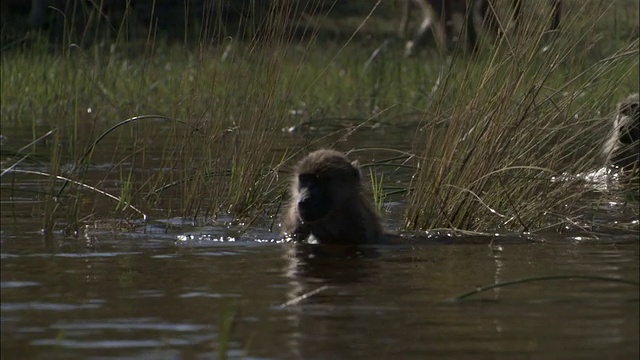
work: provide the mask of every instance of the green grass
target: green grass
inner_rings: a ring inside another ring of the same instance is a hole
[[[384,189],[383,182],[384,176],[383,174],[379,175],[376,174],[375,169],[369,169],[369,175],[371,183],[372,193],[373,199],[373,203],[376,210],[381,213],[383,210],[384,203],[386,196]]]
[[[587,190],[577,180],[553,182],[549,178],[564,173],[577,173],[598,167],[598,146],[616,102],[638,89],[638,48],[637,19],[622,5],[638,8],[630,1],[618,0],[611,5],[566,1],[562,28],[557,37],[544,35],[545,21],[525,19],[522,34],[509,33],[500,45],[484,44],[476,59],[457,51],[443,55],[428,49],[409,59],[402,58],[402,44],[381,41],[394,37],[389,19],[375,16],[355,18],[301,17],[285,20],[284,8],[266,18],[259,42],[229,37],[216,44],[118,39],[112,44],[96,41],[93,46],[67,46],[52,52],[47,41],[35,39],[30,46],[2,52],[1,111],[2,132],[31,133],[25,144],[55,128],[54,141],[34,142],[29,153],[48,158],[51,180],[45,192],[45,230],[52,231],[63,213],[65,228],[74,232],[87,217],[139,217],[127,204],[137,207],[153,218],[177,216],[196,218],[229,213],[238,218],[261,217],[283,192],[288,165],[312,148],[330,145],[348,131],[363,131],[377,124],[409,127],[407,141],[413,141],[414,179],[406,185],[406,229],[507,230],[530,231],[580,210],[570,208]],[[338,42],[316,39],[313,31],[303,40],[290,38],[284,25],[287,21],[333,26],[343,34]],[[303,135],[302,140],[282,143],[281,129],[306,121],[320,130]],[[54,180],[59,175],[103,189],[117,197],[118,202],[76,184]],[[102,179],[93,179],[87,170],[91,164],[112,164]],[[3,170],[21,158],[18,154],[3,164]],[[406,124],[406,113],[420,124]],[[299,111],[304,116],[290,116],[290,110]],[[375,194],[385,195],[376,182]]]
[[[599,145],[609,126],[607,118],[617,102],[629,93],[637,91],[638,67],[638,38],[618,43],[619,48],[611,47],[611,53],[599,58],[600,21],[605,21],[606,17],[592,19],[594,3],[571,3],[559,35],[555,38],[544,37],[541,25],[531,22],[522,34],[515,34],[489,54],[483,54],[473,63],[454,60],[443,81],[443,86],[435,91],[431,112],[446,123],[444,127],[432,122],[424,125],[426,144],[414,150],[424,158],[414,179],[404,225],[410,229],[444,229],[483,231],[515,230],[529,232],[546,223],[571,217],[569,209],[589,191],[580,179],[552,182],[549,178],[565,173],[575,174],[597,168],[601,163],[599,159]],[[611,8],[597,8],[596,14],[606,14]],[[547,43],[551,45],[546,51],[540,51]]]

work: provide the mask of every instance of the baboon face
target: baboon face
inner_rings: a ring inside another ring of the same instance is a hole
[[[640,166],[640,119],[639,98],[638,94],[632,94],[618,104],[617,114],[613,120],[613,125],[607,139],[604,144],[604,152],[607,164],[626,170],[631,170]]]
[[[290,235],[301,241],[310,241],[314,243],[335,244],[357,244],[374,243],[380,240],[382,235],[382,229],[376,213],[367,202],[363,196],[360,182],[360,173],[357,167],[353,164],[342,154],[332,150],[323,149],[311,153],[301,160],[296,166],[290,189],[291,198],[286,212],[283,219],[283,233]]]
[[[330,190],[329,180],[325,178],[320,178],[313,174],[300,174],[298,177],[298,212],[301,219],[305,222],[313,222],[324,218],[328,213],[331,208],[333,201]]]
[[[630,96],[622,102],[620,103],[615,125],[620,130],[619,141],[623,144],[630,145],[636,142],[640,141],[640,114],[638,93]]]
[[[339,204],[347,199],[349,192],[359,191],[360,177],[359,170],[340,153],[328,150],[320,150],[310,154],[299,163],[296,169],[297,174],[292,185],[292,193],[297,202],[298,215],[303,222],[312,223],[323,219]]]

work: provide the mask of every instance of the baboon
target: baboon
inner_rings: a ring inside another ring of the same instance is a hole
[[[411,4],[420,10],[421,21],[412,40],[408,41],[405,48],[405,55],[410,55],[417,43],[419,43],[427,29],[432,28],[439,48],[443,48],[450,32],[449,27],[455,14],[460,14],[465,17],[467,36],[467,45],[473,51],[477,50],[477,30],[474,23],[475,14],[479,12],[483,19],[484,25],[499,37],[504,35],[503,29],[497,16],[491,0],[396,0],[400,3],[401,15],[398,33],[401,38],[405,36]],[[561,17],[561,0],[549,0],[553,13],[551,30],[558,29]],[[521,10],[521,0],[513,0],[511,4],[512,10],[512,19],[518,29]]]
[[[499,37],[504,35],[503,30],[500,26],[499,20],[493,8],[490,0],[481,0],[480,11],[484,19],[485,26],[491,29]],[[555,30],[559,28],[561,17],[562,0],[549,0],[549,3],[552,9],[553,16],[550,30]],[[511,2],[512,12],[512,19],[514,23],[514,27],[518,30],[520,23],[520,19],[522,0],[514,0]]]
[[[428,1],[418,0],[396,0],[397,6],[399,7],[400,15],[398,30],[397,34],[399,38],[404,39],[407,33],[409,18],[409,14],[413,7],[420,11],[420,16],[421,20],[419,28],[424,27],[425,30],[430,27],[434,16],[432,7],[430,6]]]
[[[446,46],[448,28],[455,14],[461,14],[465,20],[466,26],[467,43],[468,47],[472,52],[476,50],[477,40],[477,31],[474,24],[473,15],[476,4],[479,0],[400,0],[407,2],[401,6],[402,13],[399,33],[403,33],[406,29],[410,3],[420,10],[421,18],[420,24],[414,35],[413,39],[407,42],[405,48],[405,55],[410,56],[414,48],[421,40],[428,29],[432,27],[437,46],[442,49]],[[470,11],[468,11],[467,5],[470,5]]]
[[[405,38],[407,30],[409,18],[410,4],[410,0],[396,0],[396,3],[399,8],[400,14],[397,33],[398,38],[403,39]]]
[[[612,165],[627,171],[636,168],[640,165],[640,120],[639,97],[638,93],[629,96],[618,104],[616,115],[613,121],[612,126],[604,146],[604,155],[608,165]]]
[[[317,242],[323,244],[343,244],[354,245],[378,242],[382,236],[382,229],[377,215],[362,193],[360,170],[340,152],[326,149],[320,149],[309,154],[297,163],[290,190],[290,200],[287,211],[283,220],[283,233],[294,237],[299,241]]]

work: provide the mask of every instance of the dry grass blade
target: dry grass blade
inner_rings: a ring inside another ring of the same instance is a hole
[[[114,200],[120,203],[124,201],[121,198],[99,189],[85,183],[62,176],[56,175],[55,178],[66,182],[75,184],[92,191],[105,196]],[[51,174],[43,172],[28,170],[15,169],[11,172],[26,174],[29,174],[42,176],[47,177],[51,177]],[[132,205],[128,203],[124,202],[126,208],[130,208],[137,213],[142,216],[143,220],[147,221],[147,215],[139,209]]]
[[[600,281],[620,283],[631,285],[640,286],[640,283],[636,281],[622,279],[603,276],[575,275],[551,275],[549,276],[538,276],[525,278],[509,281],[501,282],[489,285],[481,286],[473,290],[452,298],[452,301],[458,301],[463,300],[469,297],[491,289],[533,282],[552,280],[571,280],[578,279]]]
[[[30,147],[38,143],[52,134],[56,132],[56,129],[52,129],[38,138],[32,141],[28,144],[17,150],[15,154],[20,154]],[[28,158],[32,154],[30,153],[25,155],[14,163],[2,171],[0,177],[2,177]]]
[[[83,156],[79,161],[81,163],[88,156],[92,153],[95,148],[95,146],[99,143],[108,135],[113,131],[120,127],[130,123],[139,121],[152,119],[167,120],[173,121],[182,124],[186,124],[185,122],[165,116],[159,115],[140,115],[124,120],[113,126],[100,135],[88,148],[85,152]]]
[[[293,305],[297,304],[303,300],[304,300],[314,295],[326,290],[330,288],[330,286],[328,285],[324,285],[316,289],[303,294],[292,299],[280,305],[280,308],[284,308]]]

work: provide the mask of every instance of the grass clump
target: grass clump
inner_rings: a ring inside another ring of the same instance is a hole
[[[613,9],[605,4],[567,2],[568,8],[559,34],[552,38],[546,36],[540,23],[526,21],[523,33],[510,35],[496,45],[493,51],[480,54],[475,62],[462,62],[454,57],[440,87],[436,90],[430,110],[437,118],[428,122],[421,129],[422,138],[416,142],[415,150],[422,158],[412,184],[413,192],[409,195],[405,223],[409,229],[498,230],[531,231],[550,221],[558,221],[550,214],[561,213],[560,218],[573,216],[569,208],[590,190],[579,177],[567,177],[559,181],[551,181],[562,174],[578,174],[601,166],[599,148],[610,124],[608,117],[616,102],[627,93],[637,91],[638,65],[638,37],[623,42],[619,48],[602,58],[596,58],[592,50],[597,45],[601,22],[611,19],[590,17],[597,6],[597,14],[606,14]]]
[[[135,203],[153,215],[195,217],[229,212],[241,217],[259,209],[270,197],[277,174],[277,169],[286,155],[271,153],[286,117],[288,101],[297,70],[305,56],[292,60],[289,34],[284,26],[294,14],[283,4],[273,6],[265,16],[259,36],[243,44],[230,39],[222,46],[204,46],[195,50],[166,44],[142,43],[144,51],[133,54],[134,44],[124,44],[115,52],[97,46],[88,48],[71,45],[60,52],[50,52],[46,47],[13,51],[2,56],[2,124],[20,135],[30,128],[34,140],[44,127],[58,129],[55,142],[42,145],[39,152],[47,155],[52,180],[44,196],[46,205],[46,218],[53,218],[52,214],[75,214],[65,220],[67,231],[76,232],[83,214],[104,215],[105,203],[98,197],[89,203],[80,199],[84,185],[77,189],[76,184],[94,184],[108,193],[118,194],[116,203],[106,207],[120,211]],[[86,170],[107,163],[111,168],[102,179],[91,179]],[[69,202],[63,194],[78,194],[78,201]],[[52,229],[54,220],[47,220],[46,232]],[[290,73],[283,82],[283,68]],[[78,181],[61,181],[63,177]]]

